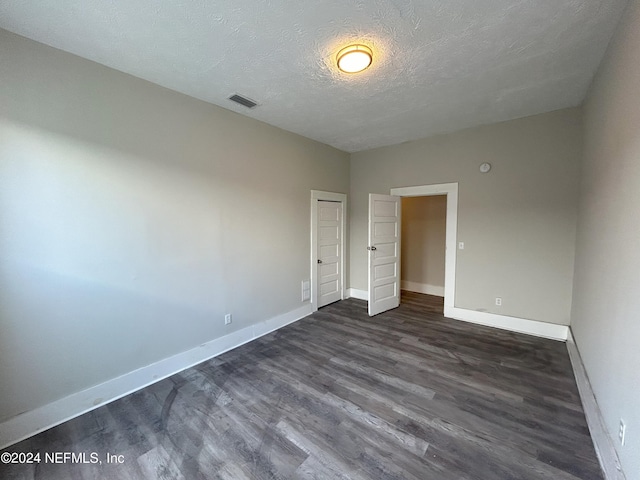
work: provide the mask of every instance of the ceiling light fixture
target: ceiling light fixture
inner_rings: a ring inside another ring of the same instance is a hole
[[[340,50],[337,55],[337,65],[340,70],[346,73],[357,73],[363,71],[371,65],[372,61],[372,50],[365,45],[355,44],[346,47]]]

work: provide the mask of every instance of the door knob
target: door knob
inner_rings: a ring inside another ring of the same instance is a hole
[[[323,263],[322,260],[318,259],[317,262],[318,264],[322,264]]]
[[[367,250],[374,251],[378,249],[374,246],[369,246],[371,247],[367,247]]]

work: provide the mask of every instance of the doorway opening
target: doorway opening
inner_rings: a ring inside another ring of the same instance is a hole
[[[390,195],[369,194],[368,231],[368,312],[370,317],[400,306],[401,293],[401,223],[402,197],[414,197],[446,195],[445,256],[444,281],[444,312],[453,310],[455,303],[455,285],[457,226],[458,183],[443,184],[394,188],[390,190]]]
[[[443,314],[445,267],[446,237],[446,195],[404,197],[400,200],[402,204],[401,213],[401,275],[400,279],[401,297],[400,303],[408,303],[418,306],[422,306],[437,313]]]
[[[416,197],[441,197],[440,202],[445,204],[444,246],[444,269],[443,288],[431,288],[439,286],[424,282],[417,282],[410,278],[418,278],[413,275],[408,276],[404,275],[401,268],[401,276],[405,281],[414,283],[405,283],[401,288],[408,286],[407,290],[415,290],[422,289],[421,293],[441,295],[444,297],[444,309],[452,308],[455,304],[456,245],[457,241],[458,186],[456,183],[430,185],[394,188],[389,191],[391,195],[400,197],[404,200]],[[405,260],[411,261],[411,251],[407,252],[402,251],[405,246],[403,241],[401,245],[401,260],[408,253],[409,257]],[[441,273],[434,272],[434,277],[427,278],[437,278]],[[411,301],[411,293],[404,299]],[[404,211],[402,217],[404,221]]]

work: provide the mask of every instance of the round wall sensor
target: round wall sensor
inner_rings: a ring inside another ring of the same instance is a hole
[[[486,162],[484,163],[482,163],[479,168],[481,173],[486,173],[490,171],[491,169],[491,164]]]

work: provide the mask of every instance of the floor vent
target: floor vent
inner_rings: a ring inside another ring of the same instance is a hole
[[[237,94],[235,94],[231,96],[230,95],[229,100],[230,100],[246,107],[250,108],[254,108],[257,104],[257,102]]]

